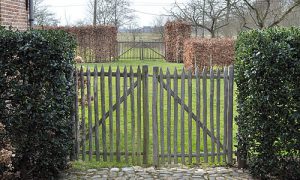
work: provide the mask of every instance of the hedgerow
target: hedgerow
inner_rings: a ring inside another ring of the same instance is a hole
[[[235,77],[238,93],[237,97],[238,103],[238,115],[236,119],[238,126],[238,152],[244,160],[247,160],[250,171],[254,176],[263,179],[277,178],[280,179],[298,179],[300,176],[300,28],[273,28],[264,30],[255,30],[242,33],[238,38],[236,48],[235,73]]]
[[[44,31],[38,30],[23,32],[6,30],[2,28],[0,32],[0,107],[1,111],[0,116],[0,123],[4,124],[12,145],[15,150],[15,156],[13,160],[14,171],[19,171],[22,179],[35,178],[46,178],[57,175],[60,170],[66,167],[67,163],[67,157],[72,146],[72,128],[71,113],[74,94],[74,83],[72,75],[75,67],[73,59],[76,46],[74,39],[66,33],[61,31]]]

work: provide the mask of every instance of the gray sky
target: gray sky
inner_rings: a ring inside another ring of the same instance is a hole
[[[48,6],[49,10],[55,13],[57,18],[61,21],[61,25],[72,24],[79,20],[83,20],[88,16],[87,9],[88,0],[45,0],[44,3]],[[130,0],[132,7],[136,12],[135,13],[138,19],[137,20],[139,26],[143,26],[152,25],[156,14],[166,14],[165,9],[169,9],[175,0]],[[178,4],[184,2],[187,0],[177,0]]]

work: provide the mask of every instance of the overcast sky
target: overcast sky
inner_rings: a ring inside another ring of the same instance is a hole
[[[55,13],[57,18],[59,19],[62,25],[70,24],[70,25],[75,23],[80,20],[84,20],[88,15],[87,9],[88,5],[87,5],[89,0],[45,0],[44,3],[48,6],[49,10]],[[132,7],[136,12],[135,13],[138,19],[137,20],[139,26],[147,26],[153,24],[153,20],[157,15],[162,14],[166,14],[166,9],[170,9],[175,0],[130,0]],[[179,3],[185,2],[187,0],[176,0]]]

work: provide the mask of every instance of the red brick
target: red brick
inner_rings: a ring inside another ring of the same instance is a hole
[[[8,27],[8,26],[12,26],[12,27],[20,30],[24,30],[28,29],[29,22],[28,19],[28,12],[26,9],[26,0],[1,0],[0,3],[0,25]]]

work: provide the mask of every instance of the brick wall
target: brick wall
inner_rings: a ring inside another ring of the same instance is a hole
[[[20,30],[26,30],[28,27],[28,16],[27,5],[26,1],[28,0],[0,0],[0,24],[3,26],[7,26],[5,27],[11,26]]]

